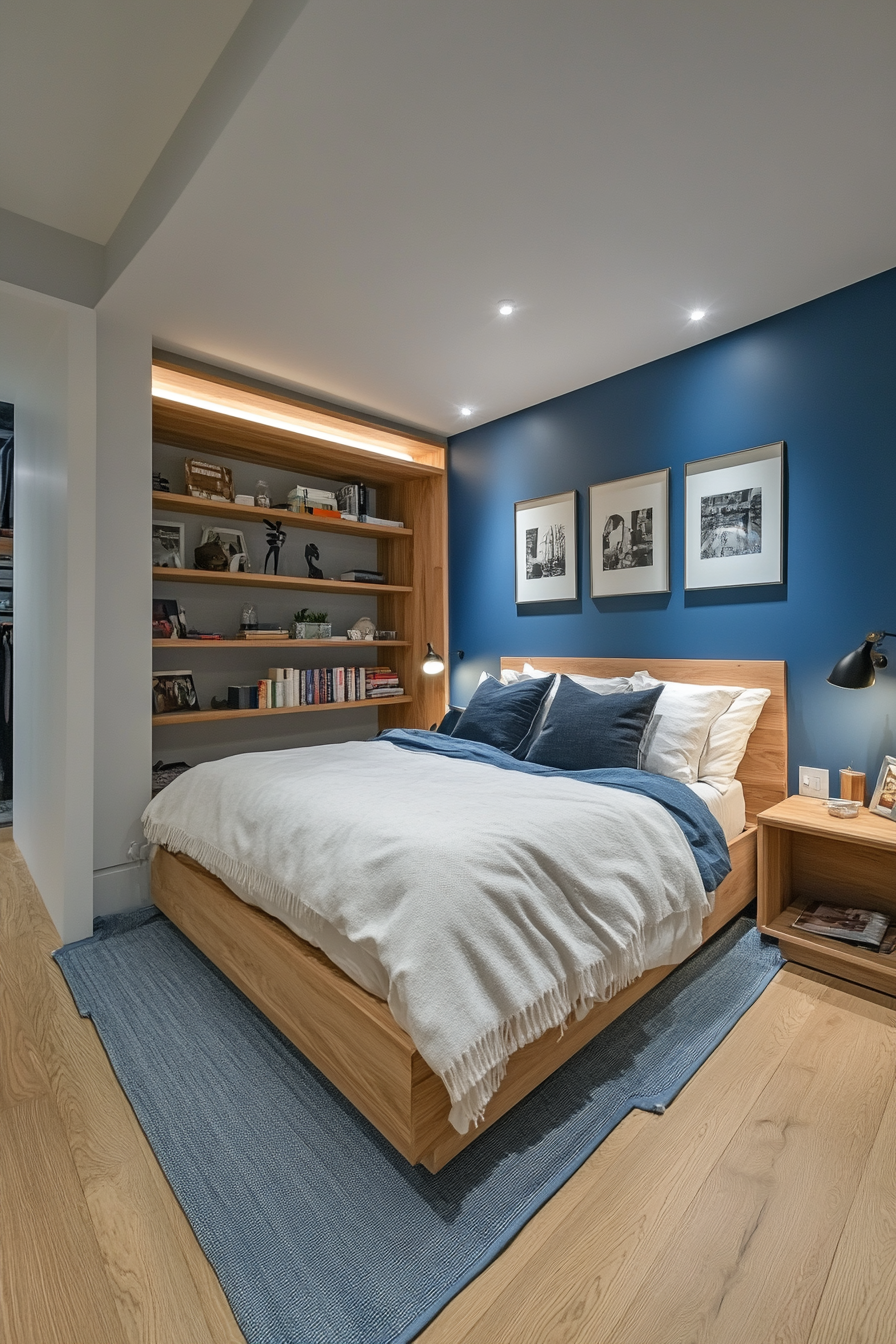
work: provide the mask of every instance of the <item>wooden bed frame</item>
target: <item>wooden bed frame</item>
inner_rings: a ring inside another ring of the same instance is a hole
[[[505,1078],[478,1128],[460,1136],[448,1122],[449,1094],[382,1001],[355,984],[324,955],[273,918],[236,898],[219,879],[191,860],[159,848],[151,865],[154,902],[265,1014],[367,1118],[408,1161],[436,1172],[674,968],[666,966],[649,971],[606,1003],[597,1005],[580,1021],[571,1022],[563,1033],[552,1031],[511,1056]],[[769,688],[771,692],[738,771],[746,801],[747,829],[729,845],[733,869],[717,891],[714,912],[703,923],[704,942],[753,899],[756,891],[756,814],[787,796],[786,671],[783,662],[756,662],[629,659],[544,659],[502,658],[502,668],[521,669],[525,660],[547,670],[601,676],[629,675],[644,667],[660,679]]]

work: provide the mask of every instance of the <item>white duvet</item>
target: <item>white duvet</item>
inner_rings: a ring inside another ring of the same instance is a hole
[[[559,777],[534,776],[405,749],[377,740],[237,756],[194,767],[160,793],[143,814],[147,839],[196,859],[244,899],[272,913],[325,950],[332,929],[366,964],[380,966],[389,1009],[450,1093],[452,1124],[462,1133],[479,1119],[516,1049],[611,996],[650,967],[680,962],[700,945],[702,920],[712,909],[684,834],[660,804],[642,796]]]

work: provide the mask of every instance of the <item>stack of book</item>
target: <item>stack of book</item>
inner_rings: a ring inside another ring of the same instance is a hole
[[[399,679],[397,674],[387,667],[374,667],[366,670],[365,684],[366,698],[375,699],[388,698],[404,694],[403,688],[399,684]]]
[[[274,629],[265,629],[257,626],[257,628],[238,631],[235,638],[249,642],[257,642],[266,643],[274,641],[289,641],[289,632],[280,628]]]
[[[316,514],[324,514],[337,518],[341,517],[341,511],[336,495],[332,492],[304,486],[297,486],[287,494],[287,507],[289,511]]]

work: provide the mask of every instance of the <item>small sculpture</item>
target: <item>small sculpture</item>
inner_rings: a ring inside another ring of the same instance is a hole
[[[275,576],[278,572],[279,556],[280,552],[285,543],[287,535],[285,530],[279,522],[272,522],[266,519],[264,521],[267,532],[268,551],[265,558],[264,567],[264,572],[267,573],[268,560],[273,558],[273,572]]]
[[[209,541],[194,549],[195,568],[216,572],[227,571],[230,565],[230,557],[218,541]]]
[[[305,558],[309,569],[308,577],[315,579],[323,579],[323,572],[313,562],[319,560],[320,554],[317,546],[313,543],[309,543],[305,548]]]

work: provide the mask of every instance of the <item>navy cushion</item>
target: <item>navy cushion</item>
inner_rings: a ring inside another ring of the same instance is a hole
[[[450,707],[438,726],[432,725],[438,733],[445,735],[451,735],[461,716],[464,712],[462,708]]]
[[[529,736],[547,693],[553,683],[553,677],[533,679],[505,686],[490,676],[478,686],[469,703],[452,732],[452,736],[485,743],[522,758],[529,743]]]
[[[643,691],[604,695],[587,690],[563,675],[541,731],[530,746],[526,759],[543,765],[570,771],[607,768],[638,768],[641,739],[663,686]]]

